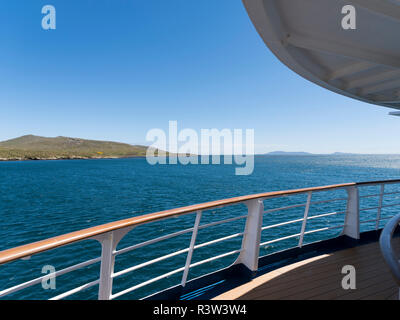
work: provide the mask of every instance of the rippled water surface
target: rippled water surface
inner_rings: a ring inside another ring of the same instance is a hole
[[[400,156],[384,155],[336,155],[332,156],[256,156],[254,173],[249,176],[234,176],[234,165],[176,165],[150,166],[145,159],[79,160],[8,162],[0,162],[0,250],[6,249],[73,231],[125,218],[197,203],[255,193],[359,181],[394,179],[400,178]],[[56,270],[99,256],[101,248],[95,240],[89,240],[84,242],[42,253],[27,260],[20,260],[0,267],[0,290],[30,279],[41,276],[44,264],[54,266]],[[40,284],[8,296],[8,298],[45,299],[57,295],[83,284],[98,279],[99,263],[57,278],[55,290],[43,290]],[[186,234],[162,243],[133,251],[117,257],[115,272],[188,246],[191,234]],[[194,214],[134,228],[121,242],[118,249],[164,234],[193,226]],[[141,282],[183,266],[186,258],[184,254],[115,278],[114,293],[130,287]],[[198,243],[243,231],[244,221],[200,230]],[[193,263],[240,247],[241,239],[237,238],[195,251]],[[181,273],[127,294],[123,298],[139,298],[180,282]],[[227,208],[204,212],[202,219],[204,223],[245,214],[247,209],[242,204]],[[193,268],[189,275],[189,279],[223,267],[233,262],[236,257],[232,256]],[[272,229],[262,236],[264,241],[299,232],[299,224],[293,224],[284,228]],[[277,213],[264,216],[264,226],[292,217],[300,217],[305,209]],[[346,203],[338,201],[313,208],[314,214],[342,210]],[[266,208],[304,202],[304,195],[291,199],[280,199],[264,203]],[[94,286],[69,298],[96,298],[98,287]],[[295,244],[289,242],[262,247],[262,255]],[[341,217],[315,222],[315,228],[336,223],[341,224]],[[377,199],[366,197],[364,206],[373,207]],[[397,207],[391,207],[381,214],[393,214]],[[364,213],[366,217],[376,214],[371,210]],[[375,193],[380,191],[372,188],[364,191]],[[314,241],[318,236],[314,235],[305,241]],[[344,194],[338,191],[336,197],[341,198]],[[395,195],[390,201],[396,202]]]

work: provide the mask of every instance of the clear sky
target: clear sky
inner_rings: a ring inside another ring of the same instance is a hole
[[[387,115],[389,109],[363,103],[333,93],[305,80],[280,63],[266,47],[254,29],[240,0],[117,0],[113,1],[97,0],[15,0],[0,2],[0,41],[0,141],[27,134],[47,136],[67,136],[145,144],[146,133],[153,128],[168,128],[168,120],[177,120],[179,128],[255,129],[256,153],[278,150],[328,153],[337,151],[363,153],[399,153],[400,118]],[[56,8],[56,30],[45,31],[41,28],[42,6],[50,4]]]

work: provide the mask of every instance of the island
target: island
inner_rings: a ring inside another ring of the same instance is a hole
[[[44,137],[32,135],[25,135],[17,138],[0,142],[0,161],[31,160],[47,160],[70,159],[90,159],[113,158],[146,157],[147,146],[137,145],[132,145],[124,143],[105,141],[89,140],[78,138],[73,138],[60,136],[56,137]]]
[[[263,155],[272,156],[312,156],[317,155],[322,156],[320,155],[341,156],[354,155],[358,155],[360,154],[353,153],[337,152],[326,154],[321,154],[298,151],[300,152],[277,151],[273,151],[273,152],[266,153]]]
[[[294,152],[278,151],[274,151],[272,152],[266,153],[266,155],[282,155],[286,156],[291,155],[312,155],[312,153],[304,152]]]

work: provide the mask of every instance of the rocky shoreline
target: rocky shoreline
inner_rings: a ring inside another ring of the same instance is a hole
[[[92,156],[94,157],[80,156],[60,157],[54,156],[56,157],[22,157],[4,158],[0,158],[0,161],[4,162],[7,161],[31,161],[52,160],[82,160],[101,159],[113,159],[134,158],[143,158],[146,156],[108,156],[102,157]]]

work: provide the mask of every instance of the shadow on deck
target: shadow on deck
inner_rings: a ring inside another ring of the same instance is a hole
[[[352,248],[321,255],[291,264],[267,273],[254,279],[249,282],[216,297],[215,300],[277,300],[286,299],[305,300],[309,299],[314,300],[348,300],[371,299],[375,300],[398,299],[399,295],[399,290],[381,254],[378,241]],[[342,288],[342,279],[347,275],[341,273],[344,265],[351,265],[355,267],[356,273],[356,289],[350,289],[346,290]],[[394,243],[396,252],[400,250],[400,238],[395,238]]]

